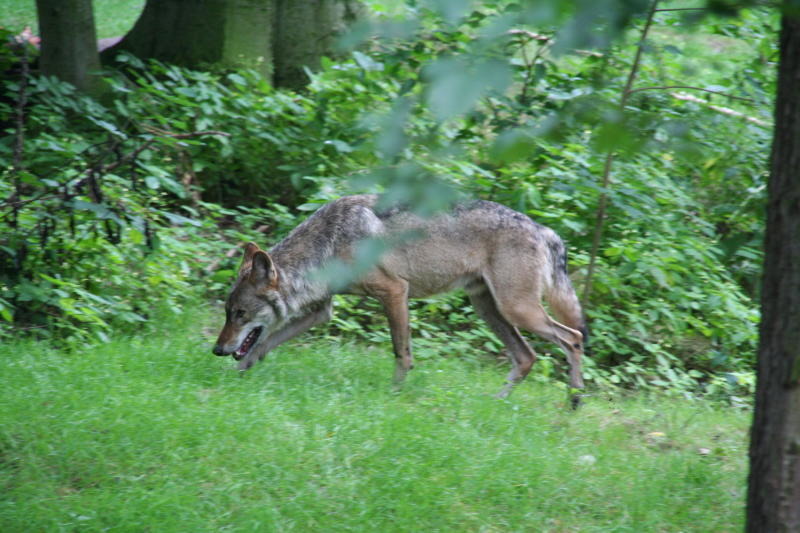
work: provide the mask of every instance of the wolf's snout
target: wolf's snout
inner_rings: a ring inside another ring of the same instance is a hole
[[[219,344],[215,344],[212,350],[213,353],[218,356],[222,356],[227,355]]]

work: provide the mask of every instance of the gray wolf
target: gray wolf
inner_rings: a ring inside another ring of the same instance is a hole
[[[554,231],[509,208],[493,202],[479,200],[457,206],[448,212],[425,219],[399,207],[380,210],[376,194],[344,197],[324,205],[267,253],[252,242],[246,245],[238,277],[225,303],[226,320],[213,351],[217,356],[231,355],[239,362],[238,369],[247,370],[273,348],[331,317],[331,299],[334,292],[373,296],[381,302],[388,318],[396,363],[394,379],[400,383],[412,367],[408,299],[464,288],[477,312],[506,347],[513,366],[498,397],[505,397],[529,372],[537,356],[520,334],[520,329],[536,334],[562,347],[567,357],[573,406],[580,402],[576,390],[584,388],[581,367],[586,328],[582,310],[567,274],[565,245]],[[352,264],[359,243],[367,239],[388,239],[413,232],[418,238],[400,240],[380,257],[375,265],[338,289],[313,273],[335,260]],[[543,297],[559,321],[550,317],[541,303]]]

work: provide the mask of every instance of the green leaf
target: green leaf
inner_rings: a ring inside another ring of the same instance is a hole
[[[323,144],[333,146],[338,152],[343,153],[349,153],[354,151],[354,148],[347,143],[339,140],[326,140]]]
[[[438,120],[444,121],[466,112],[476,104],[477,100],[492,90],[502,90],[507,87],[511,79],[510,67],[506,62],[494,59],[486,60],[473,65],[460,58],[444,58],[436,61],[425,69],[425,77],[428,81],[427,92],[427,104],[431,111]]]
[[[369,56],[363,53],[358,51],[354,51],[353,56],[356,62],[359,66],[365,70],[370,71],[382,71],[384,67],[383,63],[375,60]]]

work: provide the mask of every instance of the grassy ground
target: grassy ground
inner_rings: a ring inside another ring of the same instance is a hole
[[[279,349],[243,377],[231,370],[232,360],[213,357],[199,331],[205,315],[163,325],[161,331],[68,353],[39,344],[5,344],[0,354],[0,531],[104,530],[125,531],[560,531],[739,531],[742,525],[747,413],[666,398],[612,398],[595,396],[577,413],[564,408],[564,390],[552,383],[525,383],[506,401],[493,399],[506,371],[487,361],[438,358],[421,362],[400,392],[388,386],[393,362],[385,346],[342,345],[308,338]]]
[[[145,0],[94,0],[93,5],[98,38],[114,37],[124,35],[133,25],[144,7]],[[0,25],[18,31],[29,25],[33,30],[38,35],[38,24],[36,14],[36,5],[35,0],[0,0]]]

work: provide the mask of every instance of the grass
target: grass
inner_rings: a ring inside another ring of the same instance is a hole
[[[393,363],[386,346],[343,345],[310,337],[281,348],[242,377],[232,370],[232,360],[212,356],[199,330],[206,316],[196,313],[146,336],[117,338],[108,344],[68,352],[37,343],[7,343],[0,348],[0,530],[5,531],[281,531],[738,531],[743,524],[747,412],[660,397],[593,397],[577,413],[564,408],[565,391],[555,383],[525,382],[507,401],[496,400],[489,394],[499,389],[505,370],[488,361],[438,357],[421,362],[399,392],[388,385]]]
[[[146,0],[94,0],[93,7],[98,38],[114,37],[124,35],[133,26],[144,6]],[[34,33],[38,35],[38,25],[35,0],[0,0],[0,25],[15,31],[21,31],[24,27],[29,26],[33,29]]]

